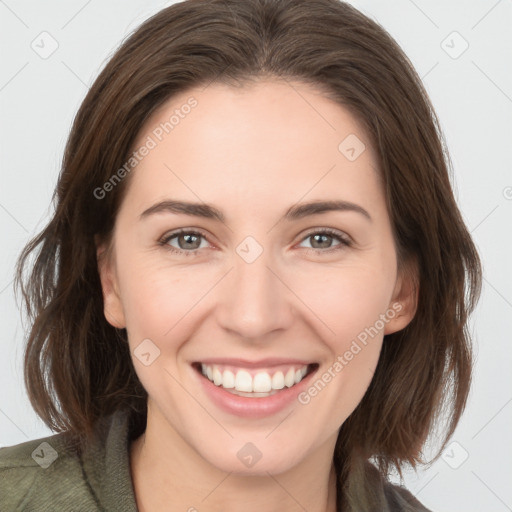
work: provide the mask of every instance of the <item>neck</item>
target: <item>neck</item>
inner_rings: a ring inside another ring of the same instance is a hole
[[[239,512],[242,503],[244,512],[278,511],[283,512],[302,510],[310,512],[336,512],[336,474],[332,459],[335,437],[296,466],[274,476],[267,471],[265,475],[249,476],[220,470],[201,457],[168,423],[162,428],[160,422],[151,422],[149,416],[146,431],[130,445],[130,465],[138,512],[157,512],[171,509],[192,512]]]

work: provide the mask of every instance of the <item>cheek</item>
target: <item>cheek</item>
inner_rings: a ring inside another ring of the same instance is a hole
[[[125,279],[122,291],[124,309],[129,342],[135,369],[140,381],[151,396],[159,397],[156,401],[175,404],[184,398],[182,390],[171,376],[178,377],[180,370],[176,360],[181,347],[192,336],[199,321],[198,315],[201,311],[201,299],[212,285],[210,284],[212,276],[206,271],[187,271],[176,267],[172,268],[146,260],[129,262],[125,268]],[[150,352],[148,366],[138,355]]]
[[[197,305],[201,298],[211,287],[210,283],[211,279],[207,272],[196,271],[192,272],[177,268],[172,269],[153,264],[139,266],[133,265],[126,274],[126,285],[122,291],[123,301],[128,331],[136,336],[162,338],[167,335],[171,336],[172,329],[179,328],[179,323]]]
[[[373,265],[354,265],[349,267],[330,269],[319,278],[303,281],[302,294],[308,297],[307,304],[320,320],[316,320],[317,325],[323,324],[327,326],[327,331],[322,326],[323,340],[329,354],[321,371],[303,397],[301,403],[305,404],[314,403],[323,412],[319,414],[319,429],[322,422],[336,429],[350,414],[362,398],[372,378],[382,348],[383,332],[386,322],[393,318],[395,311],[388,305],[393,290],[394,276],[391,264],[387,269],[377,263]]]
[[[393,290],[394,276],[389,268],[385,269],[379,266],[361,265],[339,268],[324,269],[321,275],[312,275],[308,278],[301,278],[298,282],[302,283],[299,293],[317,317],[325,323],[330,333],[330,338],[336,340],[336,348],[342,350],[346,342],[356,337],[361,331],[374,325],[389,306],[389,301]]]

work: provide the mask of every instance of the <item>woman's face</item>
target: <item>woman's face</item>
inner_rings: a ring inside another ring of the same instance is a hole
[[[126,327],[135,371],[149,395],[148,423],[166,439],[180,439],[205,461],[222,470],[253,474],[280,473],[322,452],[332,454],[338,430],[362,398],[372,378],[385,334],[404,328],[413,315],[408,284],[399,277],[391,225],[377,171],[378,163],[364,131],[350,112],[302,83],[264,81],[240,89],[218,84],[193,89],[172,98],[148,120],[135,142],[139,163],[131,172],[131,182],[115,222],[113,259],[100,269],[105,301],[105,316],[113,326]],[[303,206],[322,202],[339,202],[336,209]]]

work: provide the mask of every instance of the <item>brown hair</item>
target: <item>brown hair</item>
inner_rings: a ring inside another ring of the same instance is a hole
[[[96,421],[120,408],[132,408],[140,431],[144,430],[147,394],[137,378],[130,356],[125,329],[115,329],[105,320],[94,238],[110,242],[117,212],[131,177],[125,178],[99,201],[94,194],[128,159],[134,139],[149,116],[174,94],[211,81],[239,85],[264,77],[292,79],[315,85],[361,120],[377,152],[401,270],[407,261],[415,261],[419,291],[417,312],[407,328],[385,337],[376,372],[362,401],[341,427],[333,459],[348,502],[364,507],[366,483],[361,462],[373,457],[383,475],[392,467],[422,462],[421,450],[429,433],[437,426],[443,413],[449,417],[439,454],[453,432],[464,409],[470,386],[472,359],[467,320],[480,294],[481,272],[479,257],[453,197],[450,182],[451,165],[437,119],[422,83],[405,54],[382,27],[346,3],[335,0],[189,0],[166,7],[141,25],[118,49],[94,83],[78,111],[66,147],[58,183],[52,200],[56,211],[45,229],[26,245],[17,263],[15,286],[21,288],[31,327],[25,353],[25,381],[34,410],[53,431],[70,431],[88,440]],[[29,255],[40,247],[26,284],[21,276]]]

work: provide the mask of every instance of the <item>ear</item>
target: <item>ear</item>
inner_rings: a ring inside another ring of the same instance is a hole
[[[419,281],[418,268],[416,263],[408,262],[398,274],[392,298],[389,305],[389,310],[393,310],[396,314],[387,322],[384,330],[384,334],[391,334],[405,328],[413,319],[417,310],[419,291]]]
[[[106,244],[99,244],[96,238],[96,251],[99,277],[101,282],[104,306],[104,314],[106,319],[112,326],[120,329],[126,327],[125,317],[119,292],[119,288],[113,260],[113,251],[107,250]]]

